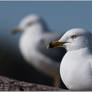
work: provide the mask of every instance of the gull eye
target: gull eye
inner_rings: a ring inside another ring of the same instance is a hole
[[[33,24],[30,22],[26,25],[29,26]]]
[[[78,36],[75,35],[72,35],[71,38],[74,39]]]

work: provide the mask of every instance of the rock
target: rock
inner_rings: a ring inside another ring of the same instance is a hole
[[[36,84],[34,83],[30,83],[16,80],[11,79],[1,76],[0,77],[0,91],[58,91],[63,90],[65,89],[56,88],[48,86]]]

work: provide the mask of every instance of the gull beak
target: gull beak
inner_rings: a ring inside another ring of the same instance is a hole
[[[63,45],[67,42],[60,42],[57,40],[58,41],[54,41],[49,44],[48,44],[47,48],[55,48],[65,46]]]
[[[10,33],[15,34],[16,34],[22,31],[20,30],[22,29],[17,28],[15,29]]]

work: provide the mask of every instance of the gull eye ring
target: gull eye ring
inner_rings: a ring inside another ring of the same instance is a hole
[[[71,38],[74,39],[78,36],[75,35],[72,35]]]

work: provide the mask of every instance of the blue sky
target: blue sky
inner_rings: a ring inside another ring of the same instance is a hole
[[[46,21],[50,27],[58,31],[62,31],[61,32],[66,30],[67,29],[74,27],[80,27],[85,28],[89,30],[91,30],[92,28],[92,2],[63,2],[64,1],[56,2],[57,1],[53,2],[31,2],[33,1],[28,2],[24,1],[25,2],[19,2],[15,1],[17,2],[0,2],[0,28],[3,29],[9,29],[9,30],[14,27],[16,27],[21,19],[27,15],[32,14],[37,14],[43,17]]]
[[[54,30],[55,31],[61,32],[65,32],[67,30],[71,28],[78,27],[80,27],[86,29],[90,31],[92,30],[92,4],[91,0],[89,3],[88,1],[84,2],[78,1],[77,2],[71,1],[73,2],[67,1],[69,2],[65,1],[66,2],[62,1],[48,1],[44,2],[40,1],[36,2],[38,1],[32,2],[34,1],[19,1],[21,2],[17,1],[13,2],[7,1],[9,2],[0,2],[0,40],[5,39],[10,40],[12,44],[12,40],[11,39],[15,40],[15,44],[18,39],[19,41],[19,36],[16,36],[16,38],[12,37],[10,33],[12,29],[13,29],[18,25],[21,20],[21,19],[30,14],[37,14],[43,17],[48,24],[50,28]]]

